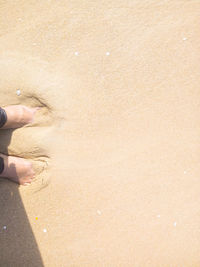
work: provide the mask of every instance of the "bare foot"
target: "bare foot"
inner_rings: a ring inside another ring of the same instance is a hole
[[[35,173],[33,169],[32,164],[28,161],[22,158],[10,156],[7,156],[0,154],[0,158],[1,156],[4,160],[4,169],[3,173],[0,174],[0,178],[1,177],[7,178],[14,182],[18,183],[21,185],[28,185],[33,181],[31,180],[35,177]]]
[[[3,129],[18,128],[30,123],[33,123],[34,121],[34,116],[37,110],[40,109],[39,107],[31,108],[21,105],[12,105],[3,108],[6,112],[7,116],[7,120],[6,124],[1,128]]]

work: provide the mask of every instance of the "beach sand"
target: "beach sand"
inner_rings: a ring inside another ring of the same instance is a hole
[[[4,179],[0,179],[0,266],[5,267],[47,267],[181,267],[200,267],[200,92],[199,88],[200,80],[200,2],[196,0],[150,0],[64,1],[13,0],[0,2],[0,106],[19,104],[43,107],[37,114],[35,123],[15,131],[5,130],[0,131],[0,152],[25,158],[33,162],[37,175],[36,179],[32,185],[27,187],[19,186]]]

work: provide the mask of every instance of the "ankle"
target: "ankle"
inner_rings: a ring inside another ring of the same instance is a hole
[[[2,109],[6,110],[5,111],[7,116],[7,120],[5,124],[2,128],[3,129],[13,128],[17,127],[20,122],[21,122],[23,115],[23,108],[20,104],[19,106],[8,106]]]

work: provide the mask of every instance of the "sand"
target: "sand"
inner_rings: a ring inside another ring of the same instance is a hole
[[[35,182],[30,187],[21,187],[4,179],[0,179],[0,266],[5,267],[39,266],[58,267],[158,267],[198,267],[200,263],[200,164],[200,90],[200,62],[199,58],[200,44],[200,2],[196,0],[150,0],[64,1],[13,0],[0,2],[0,105],[22,104],[43,107],[38,113],[34,124],[14,131],[6,130],[0,132],[0,152],[25,158],[33,162],[37,175]]]

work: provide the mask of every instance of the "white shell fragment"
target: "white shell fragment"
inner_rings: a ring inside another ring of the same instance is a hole
[[[19,97],[21,94],[21,92],[19,88],[16,92]]]
[[[178,226],[177,225],[177,222],[174,222],[174,227]]]
[[[101,215],[101,211],[99,210],[97,210],[97,214],[100,215]]]
[[[188,39],[185,37],[184,36],[183,41],[186,41]]]
[[[3,229],[6,230],[7,228],[7,226],[3,226]]]
[[[74,54],[77,56],[79,55],[79,52],[76,51]]]
[[[44,231],[46,234],[47,230],[48,229],[43,229],[43,233]]]
[[[106,55],[109,56],[110,54],[110,52],[106,52]]]

